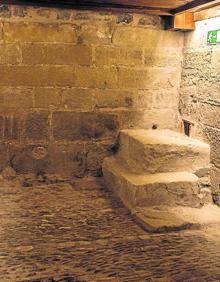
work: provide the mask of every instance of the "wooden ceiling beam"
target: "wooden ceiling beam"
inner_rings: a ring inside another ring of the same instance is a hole
[[[40,7],[47,7],[62,8],[69,9],[92,10],[97,10],[113,12],[129,12],[147,14],[163,15],[167,16],[171,15],[169,11],[166,9],[161,8],[163,9],[142,6],[124,5],[116,3],[108,3],[104,2],[84,1],[80,1],[80,2],[76,0],[71,1],[61,0],[34,0],[30,1],[20,0],[0,0],[0,4],[17,5],[31,6]]]
[[[176,15],[174,14],[182,13],[188,11],[195,11],[199,9],[203,9],[211,7],[214,5],[218,5],[220,2],[220,0],[195,0],[186,4],[171,10],[170,11],[171,14]]]
[[[134,6],[139,6],[151,8],[166,9],[170,10],[171,9],[178,7],[176,6],[181,6],[193,0],[91,0],[91,2],[96,3],[101,3],[116,4]],[[88,2],[88,0],[80,0],[80,2]]]

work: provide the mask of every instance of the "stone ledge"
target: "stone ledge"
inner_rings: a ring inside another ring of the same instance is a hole
[[[205,226],[220,223],[220,208],[216,206],[212,205],[207,205],[199,209],[197,208],[183,207],[179,207],[155,206],[151,208],[136,208],[131,211],[133,217],[135,221],[145,229],[146,231],[154,233],[159,232],[167,232],[183,230],[190,229],[200,229]]]

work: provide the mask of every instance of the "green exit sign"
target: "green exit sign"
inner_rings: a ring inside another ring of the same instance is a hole
[[[208,31],[207,42],[208,44],[215,45],[220,44],[220,30],[214,30],[212,31]]]

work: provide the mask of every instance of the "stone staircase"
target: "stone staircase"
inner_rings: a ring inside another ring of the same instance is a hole
[[[176,132],[169,130],[122,130],[119,137],[120,143],[119,152],[114,156],[105,159],[103,165],[103,172],[106,184],[110,188],[118,195],[124,204],[131,212],[138,221],[148,230],[152,231],[175,230],[200,225],[204,206],[210,217],[201,224],[220,221],[220,215],[219,208],[213,206],[209,180],[210,150],[209,145]]]

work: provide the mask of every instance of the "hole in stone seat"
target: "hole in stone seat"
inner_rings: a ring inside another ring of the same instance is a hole
[[[157,124],[153,124],[152,129],[155,130],[159,127],[158,126]]]

